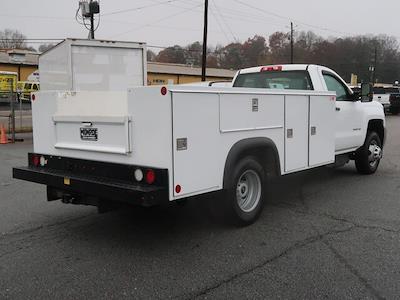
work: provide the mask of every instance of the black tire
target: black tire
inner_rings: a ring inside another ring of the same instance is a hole
[[[224,203],[223,207],[224,215],[230,223],[240,226],[246,226],[255,222],[261,213],[266,192],[266,177],[264,169],[257,160],[251,157],[247,157],[238,161],[229,179],[230,185],[227,190],[226,196],[224,199]]]
[[[379,165],[382,154],[382,143],[378,134],[373,131],[369,131],[367,135],[364,145],[359,149],[357,150],[355,158],[355,163],[357,171],[361,174],[369,175],[375,173]]]

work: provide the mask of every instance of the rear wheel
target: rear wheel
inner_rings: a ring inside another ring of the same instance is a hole
[[[356,154],[355,161],[356,167],[358,172],[362,174],[371,174],[375,173],[378,167],[383,154],[382,145],[379,135],[375,132],[371,131],[367,135],[364,145],[358,150]]]
[[[265,173],[262,167],[258,161],[251,157],[247,157],[238,162],[232,174],[231,185],[227,192],[227,196],[225,199],[225,206],[224,208],[225,214],[235,225],[245,226],[250,224],[257,220],[262,210],[266,187]]]

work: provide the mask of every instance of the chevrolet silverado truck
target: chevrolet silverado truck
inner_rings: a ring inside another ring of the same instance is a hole
[[[385,118],[382,104],[375,102],[362,88],[362,95],[353,93],[339,75],[325,67],[314,65],[282,65],[256,67],[238,71],[232,83],[232,87],[171,86],[155,87],[136,87],[121,91],[41,91],[33,94],[32,99],[34,152],[28,154],[28,167],[13,168],[13,177],[46,185],[48,201],[60,199],[67,203],[103,206],[108,203],[123,202],[148,206],[171,202],[211,193],[219,194],[213,201],[223,216],[238,225],[248,225],[255,221],[261,213],[268,186],[268,178],[289,174],[327,165],[342,165],[353,159],[359,174],[374,174],[382,157],[385,134]]]

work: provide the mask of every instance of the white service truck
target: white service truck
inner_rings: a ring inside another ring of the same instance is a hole
[[[237,224],[246,225],[255,221],[260,214],[266,194],[267,178],[333,164],[344,164],[354,159],[357,170],[363,174],[372,174],[378,169],[385,138],[385,118],[382,105],[367,97],[368,88],[363,88],[363,95],[354,94],[335,72],[325,67],[314,65],[284,65],[256,67],[239,71],[230,87],[167,86],[130,88],[126,91],[39,91],[32,101],[34,137],[34,152],[29,154],[27,167],[14,168],[13,177],[46,185],[48,200],[60,199],[68,203],[96,205],[100,207],[118,201],[149,206],[215,192],[223,192],[214,201],[224,215]]]

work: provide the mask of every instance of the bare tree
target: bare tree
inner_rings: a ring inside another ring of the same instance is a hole
[[[0,30],[0,48],[5,49],[26,49],[28,48],[25,39],[26,41],[26,36],[17,30],[9,29],[3,29],[5,30]]]
[[[41,44],[38,49],[39,52],[42,53],[50,49],[55,46],[53,43],[44,43],[46,44]]]

